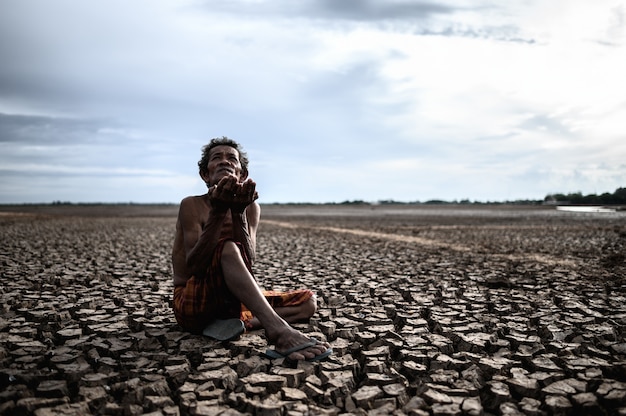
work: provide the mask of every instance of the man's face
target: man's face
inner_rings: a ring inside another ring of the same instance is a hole
[[[211,185],[215,184],[224,177],[229,176],[235,176],[238,182],[242,180],[241,176],[242,168],[239,159],[239,152],[234,148],[227,145],[219,145],[210,150],[208,165],[207,164],[208,174],[203,175],[203,179]]]

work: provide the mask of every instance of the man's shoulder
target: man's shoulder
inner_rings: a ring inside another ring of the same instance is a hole
[[[204,199],[205,195],[197,195],[195,196],[190,196],[186,197],[181,201],[179,209],[179,213],[185,215],[190,215],[203,214],[209,209]]]
[[[188,196],[182,199],[180,205],[197,205],[203,203],[204,203],[204,197],[207,195],[191,195],[193,196]]]

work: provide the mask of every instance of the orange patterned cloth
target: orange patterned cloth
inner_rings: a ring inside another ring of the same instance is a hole
[[[219,319],[239,318],[248,324],[253,315],[228,289],[224,280],[221,264],[221,258],[224,245],[228,239],[221,239],[214,252],[211,264],[205,278],[197,278],[193,276],[183,285],[174,287],[173,308],[175,317],[179,325],[184,329],[193,333],[200,333],[212,320]],[[312,291],[305,289],[286,292],[270,291],[263,291],[264,295],[272,307],[297,306],[307,301],[314,295]],[[241,253],[247,268],[252,273],[250,262],[241,244],[236,243]]]
[[[314,292],[307,289],[300,289],[286,292],[274,291],[263,291],[263,294],[273,308],[292,306],[297,306],[304,303],[314,296]],[[249,322],[253,317],[252,312],[248,310],[245,305],[241,304],[241,308],[240,319],[245,323],[247,328],[250,328]]]

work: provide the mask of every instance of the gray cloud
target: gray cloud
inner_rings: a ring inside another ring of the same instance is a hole
[[[8,143],[29,144],[33,145],[46,143],[58,145],[75,144],[83,143],[93,141],[94,137],[103,126],[94,121],[75,119],[40,116],[14,115],[0,113],[0,143]]]
[[[221,1],[208,0],[203,3],[204,8],[213,12],[218,11],[264,17],[273,16],[280,16],[292,18],[322,19],[335,20],[362,21],[405,20],[424,19],[437,14],[445,14],[453,12],[456,8],[444,5],[440,2],[401,0],[302,0],[294,2],[290,1],[268,1],[251,3],[247,2],[243,3],[229,0]]]
[[[541,114],[536,114],[520,123],[518,127],[523,130],[539,130],[537,129],[545,130],[557,135],[564,135],[570,133],[569,128],[565,125],[557,118],[546,115]]]
[[[438,14],[444,14],[451,13],[454,9],[436,2],[420,1],[397,0],[389,1],[365,0],[324,0],[304,2],[303,13],[326,18],[338,18],[361,21],[388,20],[404,20],[423,19]]]
[[[232,15],[244,15],[250,19],[285,18],[296,18],[317,21],[322,25],[335,22],[356,23],[366,23],[379,26],[384,30],[394,30],[407,31],[421,36],[466,37],[471,38],[494,39],[500,41],[532,44],[538,42],[534,38],[525,36],[521,28],[514,24],[504,22],[501,17],[507,13],[502,6],[478,2],[471,5],[455,5],[453,1],[449,3],[439,2],[403,0],[305,0],[294,2],[266,1],[251,3],[247,2],[206,0],[202,9],[211,12],[220,12]],[[458,13],[465,13],[491,16],[479,24],[459,24]]]
[[[507,42],[533,44],[537,42],[534,38],[530,38],[524,37],[520,32],[519,28],[513,25],[489,26],[483,26],[479,28],[465,27],[459,27],[455,25],[451,25],[441,29],[437,30],[429,28],[417,28],[413,31],[416,35],[453,37],[461,37],[481,39],[490,39]]]
[[[109,167],[125,164],[114,156],[126,147],[127,138],[113,133],[111,128],[106,128],[104,123],[98,121],[55,117],[0,114],[0,145],[5,149],[0,158],[2,175],[36,176],[50,177],[93,174],[95,173],[84,168],[88,167],[102,170],[94,174],[102,174]]]

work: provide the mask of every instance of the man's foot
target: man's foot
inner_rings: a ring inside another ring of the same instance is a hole
[[[275,350],[268,350],[266,355],[271,358],[288,358],[295,361],[303,361],[301,360],[314,361],[326,358],[333,352],[328,343],[319,341],[313,338],[308,337],[291,327],[288,327],[276,335],[271,334],[266,330],[267,337],[269,342],[274,344]]]
[[[298,352],[302,352],[306,350],[311,347],[316,347],[320,341],[314,338],[310,338],[308,342],[305,343],[292,348],[281,353],[275,350],[269,349],[265,351],[265,356],[271,359],[284,358],[294,359],[290,355]],[[306,358],[307,361],[318,361],[322,360],[326,358],[332,354],[332,348],[327,348],[322,354],[316,355],[311,358]]]

